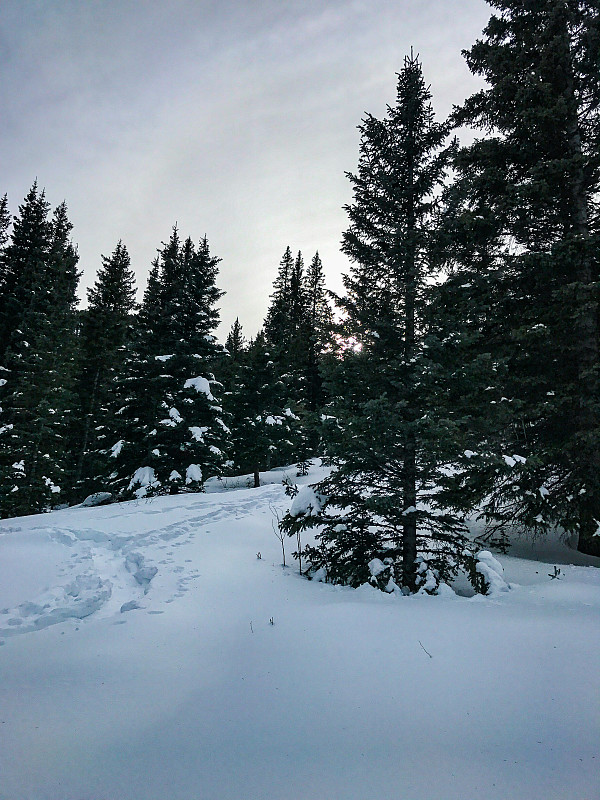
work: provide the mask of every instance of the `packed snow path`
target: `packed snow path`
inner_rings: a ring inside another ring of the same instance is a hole
[[[273,512],[290,504],[279,484],[215,494],[184,495],[96,508],[81,508],[0,522],[0,703],[0,800],[257,800],[403,798],[569,800],[599,798],[598,696],[600,571],[557,546],[549,561],[501,557],[512,591],[491,598],[386,596],[366,587],[356,591],[300,579],[295,563],[283,570],[280,545],[272,531]],[[559,578],[550,577],[558,564]]]

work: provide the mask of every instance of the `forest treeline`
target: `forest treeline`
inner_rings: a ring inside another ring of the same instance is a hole
[[[125,244],[119,240],[111,256],[104,255],[85,310],[77,310],[78,257],[65,203],[52,211],[41,188],[34,184],[13,218],[5,195],[0,205],[0,499],[3,517],[38,512],[103,491],[118,499],[202,489],[207,477],[248,473],[257,485],[261,469],[296,462],[301,473],[317,454],[331,460],[331,475],[294,501],[281,529],[297,537],[307,570],[335,582],[432,591],[462,568],[483,591],[487,577],[478,567],[464,517],[476,510],[486,519],[488,543],[501,545],[509,527],[540,536],[556,525],[577,538],[580,551],[600,555],[600,409],[598,385],[598,283],[600,260],[600,12],[596,3],[573,0],[492,0],[493,14],[480,39],[464,54],[471,72],[485,79],[485,88],[470,97],[444,122],[436,121],[420,60],[410,54],[398,75],[396,100],[382,120],[367,114],[362,121],[358,169],[348,175],[353,194],[341,247],[351,263],[340,297],[327,292],[318,252],[309,261],[285,248],[266,309],[263,329],[248,342],[237,319],[223,345],[217,341],[219,261],[205,239],[183,238],[176,226],[152,263],[142,302],[136,307],[133,271]],[[452,133],[466,126],[474,131],[474,142],[463,147]],[[314,543],[302,549],[300,535],[313,527]]]

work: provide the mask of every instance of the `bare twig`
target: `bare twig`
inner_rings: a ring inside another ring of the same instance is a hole
[[[433,657],[426,649],[423,645],[419,639],[418,642],[421,647],[427,655],[431,658],[433,658]]]
[[[275,508],[269,503],[269,506],[271,513],[275,518],[277,525],[273,519],[271,522],[272,528],[275,535],[280,542],[282,550],[283,566],[286,567],[286,560],[284,543],[285,539],[285,534],[279,526],[280,522],[280,518],[279,514]]]

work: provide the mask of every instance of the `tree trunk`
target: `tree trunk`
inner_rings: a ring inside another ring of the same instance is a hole
[[[254,488],[256,488],[260,487],[260,475],[259,468],[255,467],[253,475],[254,477]]]

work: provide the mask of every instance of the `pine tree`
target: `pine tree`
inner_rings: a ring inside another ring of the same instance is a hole
[[[115,466],[114,486],[124,492],[139,488],[143,491],[178,491],[182,488],[200,490],[207,476],[220,474],[226,459],[226,437],[228,430],[219,398],[223,388],[213,375],[224,355],[211,332],[218,323],[219,315],[215,305],[222,293],[216,286],[219,259],[211,255],[206,237],[195,247],[189,238],[182,243],[175,227],[168,243],[163,246],[151,271],[139,318],[133,346],[126,362],[122,378],[118,439],[109,452]]]
[[[328,580],[358,585],[368,580],[388,590],[399,584],[411,592],[422,586],[430,591],[462,566],[474,572],[462,521],[447,507],[444,495],[445,468],[456,459],[461,447],[461,423],[445,403],[445,376],[430,349],[426,319],[427,280],[432,274],[429,253],[435,200],[454,151],[454,145],[444,148],[449,126],[436,123],[418,59],[410,55],[398,77],[397,100],[383,121],[368,115],[362,125],[358,174],[349,174],[355,201],[346,209],[351,223],[343,238],[343,250],[354,264],[344,281],[346,295],[339,301],[346,315],[345,331],[358,345],[346,350],[337,385],[332,385],[336,423],[330,426],[334,472],[317,486],[311,511],[291,508],[282,525],[291,534],[318,525],[317,546],[304,549],[313,570],[325,567]]]
[[[50,222],[48,218],[50,206],[45,197],[45,193],[38,190],[37,183],[34,183],[19,210],[19,214],[15,219],[10,243],[3,249],[0,267],[0,360],[3,360],[14,333],[18,328],[23,317],[34,303],[39,303],[42,297],[38,284],[39,276],[47,260],[50,237]],[[3,225],[7,225],[5,215]]]
[[[226,407],[229,411],[228,425],[231,429],[230,441],[234,468],[244,473],[252,473],[255,488],[260,485],[260,471],[269,469],[273,466],[287,464],[292,459],[297,435],[297,416],[286,404],[286,387],[278,375],[277,366],[272,357],[264,334],[260,331],[243,354],[239,369],[225,398]]]
[[[457,123],[474,125],[488,134],[459,154],[457,182],[453,188],[455,249],[454,285],[464,285],[462,304],[470,299],[481,321],[473,352],[480,358],[487,352],[497,371],[489,388],[486,416],[496,425],[496,435],[483,441],[480,456],[465,473],[465,488],[488,498],[484,508],[493,526],[513,525],[540,533],[557,524],[569,532],[579,532],[579,548],[590,553],[600,553],[600,538],[594,536],[600,519],[600,433],[598,379],[598,266],[599,220],[597,200],[600,176],[600,84],[598,80],[600,11],[595,3],[566,0],[539,0],[526,4],[510,0],[493,0],[495,10],[480,40],[465,54],[470,70],[486,79],[487,87],[468,99],[457,115]]]
[[[71,471],[67,450],[68,432],[73,416],[73,387],[75,360],[75,316],[78,255],[70,239],[71,225],[64,202],[48,220],[49,206],[34,184],[15,220],[11,240],[3,255],[3,273],[6,289],[2,306],[3,335],[5,342],[4,360],[5,366],[2,405],[3,424],[0,433],[0,489],[3,515],[28,513],[48,508],[71,483]]]
[[[106,449],[108,441],[112,438],[113,416],[115,409],[111,407],[112,389],[116,377],[122,369],[130,328],[135,295],[135,281],[127,248],[120,240],[110,257],[104,256],[94,285],[87,291],[88,307],[82,317],[80,338],[81,364],[77,387],[79,403],[78,424],[74,426],[74,458],[76,463],[75,484],[77,493],[84,495],[102,488]]]
[[[276,356],[280,351],[285,354],[289,353],[290,339],[291,287],[292,275],[294,271],[295,263],[290,247],[288,245],[280,262],[277,275],[273,285],[274,292],[271,296],[271,303],[264,324],[264,332],[266,340]]]
[[[234,362],[238,362],[244,350],[246,342],[242,332],[242,327],[239,321],[237,317],[228,334],[225,347],[231,358]]]
[[[322,261],[317,251],[309,266],[305,280],[305,286],[307,313],[307,355],[305,368],[306,374],[306,401],[308,410],[315,413],[324,403],[323,381],[321,371],[321,364],[324,353],[332,349],[333,345],[333,317],[330,305],[327,299]]]
[[[9,237],[8,231],[10,226],[11,219],[8,207],[8,197],[6,193],[0,200],[0,254],[3,250]]]

